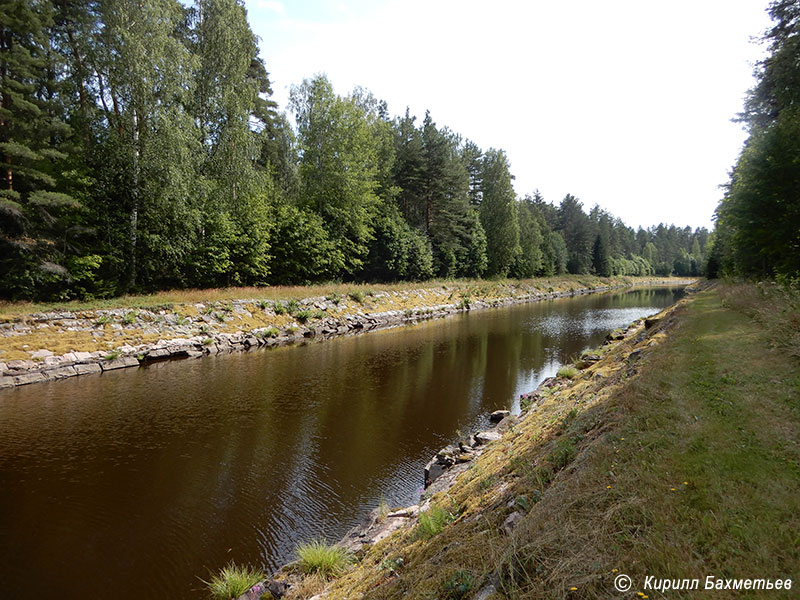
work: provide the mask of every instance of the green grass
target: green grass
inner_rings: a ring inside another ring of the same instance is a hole
[[[420,539],[427,540],[441,533],[445,526],[454,520],[454,516],[447,510],[439,506],[433,506],[428,510],[420,515],[416,530],[416,536]]]
[[[365,298],[365,293],[360,290],[355,290],[348,293],[349,297],[356,302],[363,305]]]
[[[304,324],[310,319],[311,319],[313,315],[312,311],[303,309],[305,310],[299,310],[294,313],[294,317],[299,323]]]
[[[267,578],[262,569],[246,566],[239,566],[231,562],[226,566],[217,574],[212,577],[210,581],[203,580],[207,587],[212,597],[216,600],[229,600],[234,599],[245,593],[254,585]]]
[[[557,377],[562,378],[571,379],[579,375],[580,371],[575,367],[571,365],[565,365],[560,367],[557,373]]]
[[[298,546],[297,551],[301,570],[307,574],[317,574],[325,578],[341,575],[353,561],[352,555],[342,547],[328,544],[323,541],[316,540]]]
[[[715,577],[785,579],[800,580],[800,362],[788,351],[800,322],[793,320],[793,308],[774,296],[726,288],[703,292],[651,329],[644,343],[623,342],[609,347],[602,362],[586,370],[603,376],[561,380],[535,411],[476,462],[447,494],[461,509],[457,520],[437,505],[422,515],[416,528],[384,541],[366,554],[360,567],[328,591],[329,600],[358,596],[393,599],[471,596],[487,581],[496,581],[499,592],[506,598],[589,599],[663,597],[643,587],[646,575],[674,579]],[[403,574],[374,587],[381,565],[402,555]],[[731,598],[731,593],[713,590],[701,592],[672,591],[666,596],[678,600]],[[614,591],[614,576],[627,573],[635,584],[627,596]],[[525,515],[510,535],[504,531],[503,522],[513,510]],[[768,597],[789,600],[797,595],[795,589],[769,591]],[[625,359],[634,347],[646,348],[641,360],[633,364]],[[766,595],[741,592],[736,597],[760,598]]]

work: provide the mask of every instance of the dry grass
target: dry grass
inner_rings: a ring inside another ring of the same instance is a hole
[[[796,361],[783,352],[769,352],[772,332],[743,314],[723,308],[717,292],[705,292],[664,319],[635,346],[644,350],[643,358],[627,358],[635,344],[630,340],[614,347],[603,361],[581,372],[572,382],[563,381],[526,419],[490,448],[462,477],[456,486],[433,502],[456,507],[457,518],[428,540],[419,540],[412,528],[382,541],[365,556],[360,567],[337,580],[327,598],[440,598],[452,594],[453,582],[468,573],[472,593],[491,581],[506,598],[592,598],[661,596],[642,587],[646,574],[662,578],[747,577],[800,578],[800,546],[797,542],[800,512],[800,370]],[[618,596],[612,584],[618,573],[627,573],[635,582],[629,596]],[[525,516],[510,536],[503,531],[503,521],[515,510]],[[389,578],[380,566],[388,563],[403,565]],[[693,598],[698,592],[671,591],[669,598]],[[727,598],[724,591],[705,591],[703,598]],[[793,592],[775,591],[769,597],[790,598]]]
[[[78,316],[97,324],[97,333],[104,332],[98,338],[85,331],[68,331],[57,322],[47,328],[37,328],[27,334],[0,337],[0,360],[28,359],[31,351],[47,349],[59,355],[72,351],[109,351],[124,345],[134,346],[152,342],[169,335],[160,331],[158,323],[129,326],[136,309],[158,309],[176,315],[181,319],[199,316],[198,303],[203,302],[202,310],[217,317],[210,325],[196,324],[190,335],[206,335],[209,331],[233,333],[263,328],[286,328],[294,321],[312,322],[323,317],[340,318],[357,313],[378,313],[388,311],[420,312],[442,304],[457,304],[466,298],[488,302],[528,294],[532,291],[544,292],[646,283],[653,278],[600,278],[584,276],[563,277],[520,281],[507,280],[501,281],[465,280],[419,284],[407,283],[388,285],[380,289],[386,292],[408,292],[400,295],[378,294],[372,287],[349,284],[331,284],[323,286],[259,288],[234,288],[222,290],[189,290],[165,292],[148,296],[134,296],[87,303],[68,303],[56,305],[0,304],[0,321],[26,321],[31,313],[39,311],[64,310],[79,311]],[[335,304],[327,312],[302,310],[297,299],[325,296]],[[120,317],[94,312],[99,309],[123,306],[132,309]],[[231,299],[253,299],[242,306],[251,314],[231,312]],[[268,309],[277,299],[284,310],[280,315]],[[124,330],[111,331],[111,323],[124,325]]]
[[[571,288],[640,283],[644,284],[653,281],[661,281],[666,278],[646,277],[625,277],[601,278],[588,276],[562,276],[525,280],[437,280],[425,282],[410,282],[374,284],[332,283],[304,286],[242,287],[227,288],[170,290],[146,295],[132,295],[100,300],[67,302],[61,303],[0,302],[0,318],[12,318],[37,312],[60,311],[77,311],[119,308],[148,308],[187,304],[218,302],[240,299],[286,300],[314,297],[345,297],[352,295],[364,297],[374,290],[391,291],[404,291],[421,289],[478,290],[482,288],[486,290],[499,286],[529,286],[541,289],[567,290]]]

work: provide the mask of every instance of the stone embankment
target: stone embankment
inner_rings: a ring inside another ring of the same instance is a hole
[[[35,313],[0,323],[0,389],[138,366],[161,360],[195,358],[207,355],[289,344],[311,339],[321,339],[392,327],[445,316],[464,311],[606,291],[633,285],[629,282],[612,281],[608,284],[565,289],[532,285],[489,284],[470,288],[446,288],[379,292],[363,295],[316,297],[285,302],[270,300],[238,300],[223,302],[187,304],[156,309],[113,309],[88,311]],[[675,280],[648,280],[647,284],[687,284],[692,282]]]

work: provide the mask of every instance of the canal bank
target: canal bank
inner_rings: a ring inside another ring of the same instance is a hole
[[[372,291],[355,290],[350,293],[288,300],[249,299],[173,304],[158,307],[39,312],[3,318],[0,324],[0,389],[136,367],[164,360],[190,358],[333,338],[443,317],[460,312],[602,292],[640,285],[685,285],[694,280],[654,278],[602,278],[583,276],[514,282],[452,283],[410,290]]]
[[[669,306],[683,293],[680,289],[652,286],[467,312],[410,326],[263,351],[226,353],[195,360],[157,362],[150,365],[6,390],[0,403],[0,526],[13,553],[0,554],[0,576],[8,593],[20,600],[37,597],[57,585],[62,598],[104,597],[111,588],[119,599],[148,597],[195,598],[203,593],[198,577],[205,579],[229,562],[262,564],[269,572],[292,559],[298,542],[320,539],[339,540],[383,499],[390,508],[418,503],[425,465],[446,444],[487,428],[489,414],[500,409],[518,410],[519,398],[587,348],[599,346],[608,333]],[[24,575],[49,565],[34,581]]]
[[[434,494],[422,506],[391,512],[382,521],[404,520],[396,531],[359,551],[357,565],[335,579],[305,574],[298,562],[287,567],[276,577],[290,587],[272,587],[287,598],[545,598],[602,598],[622,594],[641,598],[658,595],[647,581],[671,578],[705,581],[707,577],[758,578],[780,583],[770,597],[791,598],[798,583],[798,549],[793,540],[798,524],[800,406],[797,393],[800,371],[796,356],[800,305],[760,293],[751,286],[701,291],[628,330],[624,336],[583,357],[576,375],[546,381],[527,398],[528,410],[461,473],[455,484]],[[434,532],[429,532],[416,516],[420,510],[446,515]],[[711,588],[708,597],[727,597]],[[249,597],[259,597],[266,585],[262,585]]]

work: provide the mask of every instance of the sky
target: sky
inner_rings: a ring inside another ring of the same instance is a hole
[[[521,197],[538,189],[547,201],[557,203],[569,192],[579,198],[587,210],[597,203],[632,227],[670,223],[709,228],[725,182],[746,137],[742,124],[731,121],[742,109],[745,92],[754,85],[753,66],[763,55],[762,45],[752,42],[768,28],[767,0],[569,0],[245,0],[249,21],[257,37],[279,107],[286,109],[291,86],[324,72],[341,96],[360,85],[388,103],[390,115],[402,115],[407,107],[421,121],[427,109],[438,126],[446,126],[482,147],[503,149],[508,155],[516,193]]]

